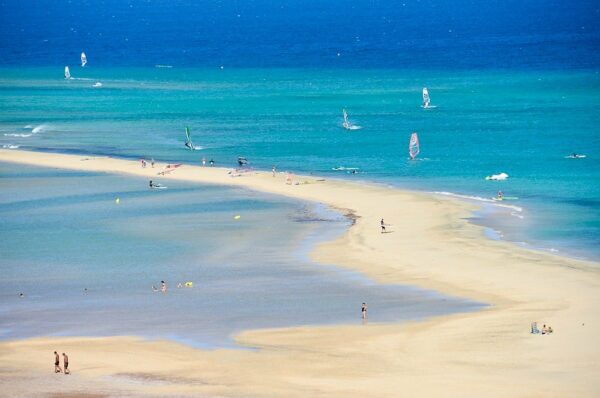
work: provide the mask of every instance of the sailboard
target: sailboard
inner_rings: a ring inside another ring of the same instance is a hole
[[[182,166],[182,164],[167,164],[161,172],[157,173],[157,175],[164,175],[169,174],[178,168]]]
[[[409,155],[411,160],[413,160],[416,158],[420,151],[419,141],[418,136],[416,132],[412,132],[409,143]]]
[[[564,157],[567,159],[581,159],[586,158],[586,155],[582,154],[578,154],[574,153],[572,154]]]
[[[84,67],[86,66],[87,62],[87,58],[85,53],[83,51],[81,54],[81,66]]]
[[[64,78],[66,79],[70,79],[72,78],[70,72],[69,67],[67,66],[65,66],[64,73]]]
[[[349,121],[348,116],[346,109],[343,109],[343,118],[344,120],[342,124],[343,128],[344,128],[348,130],[356,130],[361,129],[361,126],[355,125],[354,125]]]

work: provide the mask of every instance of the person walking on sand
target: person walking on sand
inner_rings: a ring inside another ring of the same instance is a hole
[[[386,231],[385,223],[383,217],[380,222],[381,228],[381,233],[385,233]]]
[[[153,158],[151,158],[151,167],[154,168],[155,162]]]
[[[206,163],[206,160],[204,156],[202,159],[202,167],[205,167]]]
[[[272,168],[272,176],[275,177],[276,175],[276,168],[274,165]]]
[[[366,320],[367,318],[367,307],[366,303],[363,302],[361,308],[361,315],[363,320]]]
[[[62,353],[64,365],[64,374],[66,375],[70,374],[70,370],[68,369],[69,359],[67,354],[63,353]]]
[[[55,364],[55,373],[59,373],[63,371],[62,370],[60,366],[60,359],[59,354],[55,351],[54,350],[55,357],[55,361],[54,366]]]

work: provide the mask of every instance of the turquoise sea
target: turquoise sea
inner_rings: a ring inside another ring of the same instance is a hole
[[[197,163],[213,158],[218,166],[234,166],[237,156],[246,156],[254,168],[283,170],[382,183],[407,188],[468,197],[484,206],[472,220],[489,228],[489,236],[578,258],[600,259],[600,133],[600,76],[597,70],[484,70],[326,69],[239,68],[79,67],[75,56],[71,70],[74,79],[64,80],[62,67],[5,67],[0,70],[0,145],[9,148],[95,154]],[[422,150],[418,161],[407,160],[408,139],[414,130],[419,134]],[[183,147],[184,127],[189,126],[199,151],[189,152]],[[342,108],[346,108],[352,121],[363,129],[349,132],[341,128]],[[421,88],[428,87],[435,109],[421,109]],[[505,172],[510,176],[506,181],[485,181],[484,176]],[[499,191],[515,199],[498,204],[490,200]],[[361,168],[357,175],[331,170],[337,166]],[[588,155],[585,159],[566,159],[572,152]],[[101,82],[103,87],[93,88],[95,82]]]

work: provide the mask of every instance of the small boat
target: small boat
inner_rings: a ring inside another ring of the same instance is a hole
[[[64,73],[64,78],[66,79],[70,79],[72,78],[70,72],[69,67],[67,66],[65,66]]]
[[[102,87],[102,83],[101,82],[97,82],[93,84],[93,87],[98,88],[98,87]]]
[[[356,130],[361,129],[361,126],[354,125],[350,122],[349,121],[347,112],[344,108],[343,111],[343,116],[344,120],[342,124],[343,128],[347,129],[348,130]]]
[[[81,54],[81,66],[84,67],[86,66],[87,62],[87,58],[85,53],[83,51]]]
[[[492,180],[496,181],[505,180],[509,178],[509,175],[506,173],[502,172],[502,173],[490,175],[485,177],[486,180]]]
[[[416,132],[412,132],[409,143],[409,152],[410,160],[414,160],[420,152],[420,148],[418,136]]]

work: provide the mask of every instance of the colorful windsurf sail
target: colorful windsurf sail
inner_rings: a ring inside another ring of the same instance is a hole
[[[416,132],[415,132],[411,134],[411,135],[409,143],[409,155],[411,160],[415,159],[419,153],[420,152],[419,141],[418,136]]]

